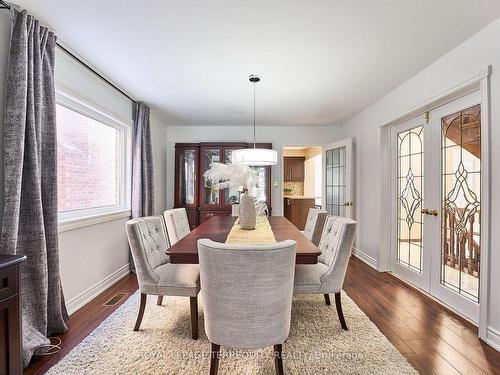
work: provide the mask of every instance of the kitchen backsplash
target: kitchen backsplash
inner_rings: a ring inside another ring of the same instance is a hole
[[[302,182],[284,182],[284,195],[295,196],[300,196],[304,195],[304,183]],[[286,191],[289,189],[291,191]]]

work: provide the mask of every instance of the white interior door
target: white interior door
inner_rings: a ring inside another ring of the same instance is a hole
[[[481,94],[477,90],[430,112],[426,120],[424,115],[391,128],[392,190],[392,204],[391,211],[393,234],[391,257],[391,267],[393,272],[431,294],[452,308],[475,322],[479,321],[479,268],[481,241],[481,222],[488,218],[481,218]]]
[[[352,137],[344,140],[330,144],[325,146],[323,158],[325,162],[324,190],[323,195],[325,199],[322,207],[327,211],[329,215],[342,216],[352,218],[354,213],[353,207],[354,203],[353,200],[352,177]]]
[[[428,236],[423,236],[431,229],[426,227],[430,224],[423,216],[422,210],[425,206],[430,193],[426,178],[426,172],[431,165],[428,165],[431,159],[427,158],[430,138],[423,117],[408,120],[404,123],[392,128],[391,135],[392,167],[392,197],[391,213],[393,231],[392,262],[392,271],[425,291],[430,291],[430,257],[426,250],[430,247]]]
[[[426,220],[433,221],[432,230],[429,234],[432,244],[431,293],[459,312],[475,322],[479,321],[479,270],[481,239],[481,222],[488,219],[481,216],[481,99],[479,90],[442,106],[431,112],[429,126],[432,133],[432,160],[442,161],[427,173],[429,183],[433,192],[429,207],[438,212],[438,216],[426,215]]]

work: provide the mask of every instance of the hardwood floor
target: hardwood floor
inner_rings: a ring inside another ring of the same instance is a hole
[[[420,373],[427,374],[500,374],[500,353],[477,338],[477,328],[470,323],[388,273],[379,273],[354,257],[350,261],[344,285],[344,289],[349,296],[377,326],[380,330]]]
[[[135,274],[129,274],[83,307],[70,316],[68,323],[69,329],[65,334],[57,335],[62,341],[60,352],[52,356],[47,356],[35,357],[30,364],[24,371],[25,375],[35,375],[43,374],[52,366],[68,353],[124,302],[139,288]],[[104,306],[105,303],[118,293],[124,293],[127,295],[114,306]]]
[[[421,374],[500,374],[500,353],[477,338],[477,328],[468,322],[389,274],[377,272],[356,258],[352,258],[349,265],[344,286],[346,292],[389,340],[409,361]],[[25,374],[42,374],[66,354],[137,290],[138,286],[135,275],[130,274],[71,316],[69,323],[70,329],[66,334],[58,336],[63,340],[61,352],[51,357],[41,357],[33,360],[31,365],[25,370]],[[115,306],[102,305],[117,293],[124,293],[128,294]]]

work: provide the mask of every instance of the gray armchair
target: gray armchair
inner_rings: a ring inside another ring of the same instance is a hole
[[[297,265],[295,271],[294,294],[324,294],[326,304],[330,305],[329,293],[334,293],[337,311],[341,325],[344,330],[348,330],[343,314],[341,302],[341,291],[353,245],[356,227],[356,221],[342,217],[329,216],[326,221],[322,238],[319,247],[322,253],[317,264],[313,265]]]
[[[198,248],[205,319],[205,329],[212,346],[210,374],[215,375],[218,370],[220,345],[236,348],[255,349],[273,345],[275,353],[275,366],[277,374],[283,374],[282,345],[289,335],[296,251],[296,241],[289,240],[271,245],[238,245],[217,243],[207,239],[198,240]]]
[[[314,244],[318,246],[323,232],[323,228],[327,217],[327,211],[325,210],[314,208],[309,208],[308,214],[304,230],[303,235],[307,238]]]
[[[198,339],[198,329],[197,296],[200,290],[199,275],[199,269],[197,265],[187,264],[171,264],[165,252],[169,246],[164,220],[160,215],[129,220],[126,224],[126,230],[136,270],[141,296],[139,311],[134,330],[138,331],[143,317],[148,294],[158,296],[157,304],[161,305],[163,296],[183,296],[190,297],[192,333],[192,339]]]

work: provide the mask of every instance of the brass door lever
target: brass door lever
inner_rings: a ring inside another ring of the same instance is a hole
[[[424,207],[421,211],[421,213],[422,213],[427,215],[438,216],[438,214],[437,210],[433,210],[425,208]]]

